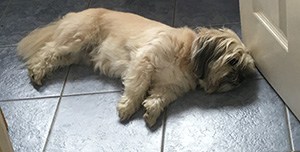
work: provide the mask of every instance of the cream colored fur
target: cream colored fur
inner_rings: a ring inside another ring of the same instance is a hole
[[[143,105],[146,110],[144,118],[149,126],[153,126],[164,108],[178,97],[191,90],[195,89],[199,81],[199,77],[196,71],[198,66],[197,54],[201,54],[201,47],[205,43],[218,43],[214,41],[222,31],[226,35],[220,36],[225,43],[217,44],[225,50],[222,61],[209,63],[207,67],[213,69],[206,72],[208,76],[200,80],[200,85],[208,92],[212,92],[217,91],[224,76],[231,70],[229,65],[224,65],[227,59],[233,56],[239,51],[247,60],[239,60],[240,64],[253,68],[253,61],[244,47],[238,38],[231,30],[225,29],[219,30],[203,28],[196,32],[186,27],[180,28],[174,28],[155,21],[150,20],[134,14],[114,11],[100,8],[98,9],[90,9],[76,13],[69,13],[61,19],[42,28],[37,29],[32,32],[21,41],[18,46],[19,54],[25,60],[28,67],[29,74],[33,82],[40,85],[46,74],[60,67],[65,66],[83,61],[93,65],[95,69],[100,71],[108,76],[122,78],[124,86],[124,92],[117,106],[120,119],[125,120],[129,118]],[[204,39],[208,42],[203,42],[202,35],[212,35],[212,38]],[[218,91],[228,90],[234,87],[227,87]],[[227,40],[232,42],[225,42]]]

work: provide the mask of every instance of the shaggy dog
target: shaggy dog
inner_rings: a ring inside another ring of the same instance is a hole
[[[149,126],[153,126],[164,108],[177,98],[187,92],[194,89],[199,85],[208,93],[228,91],[238,86],[245,76],[254,69],[254,61],[241,41],[235,33],[229,29],[225,28],[218,29],[200,28],[193,30],[187,27],[175,28],[134,14],[109,10],[107,9],[99,8],[97,9],[89,9],[76,13],[69,13],[62,18],[46,26],[33,31],[18,43],[18,53],[26,62],[32,82],[41,85],[45,75],[60,67],[78,63],[82,61],[93,65],[94,69],[99,70],[106,75],[112,77],[122,78],[124,86],[124,92],[117,106],[120,119],[125,120],[129,118],[143,105],[146,111],[144,115],[144,119]]]

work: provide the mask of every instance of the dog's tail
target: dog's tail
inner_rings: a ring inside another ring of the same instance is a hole
[[[28,35],[19,42],[17,47],[18,53],[23,59],[27,59],[29,58],[40,50],[45,44],[51,40],[55,31],[58,27],[60,23],[60,21],[56,21],[49,24],[44,27],[36,29],[28,34]]]

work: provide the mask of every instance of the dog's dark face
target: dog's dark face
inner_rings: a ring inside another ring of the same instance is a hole
[[[198,78],[199,78],[199,82],[206,92],[210,93],[215,92],[223,92],[228,91],[238,86],[246,76],[250,73],[254,71],[254,62],[252,58],[241,41],[238,37],[234,32],[230,30],[225,28],[221,29],[214,29],[200,28],[198,31],[198,38],[194,41],[193,48],[192,60],[194,65],[194,71]]]

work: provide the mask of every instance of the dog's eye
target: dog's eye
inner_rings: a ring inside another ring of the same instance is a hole
[[[233,66],[237,64],[239,60],[235,58],[234,58],[230,60],[229,63],[232,67]]]

